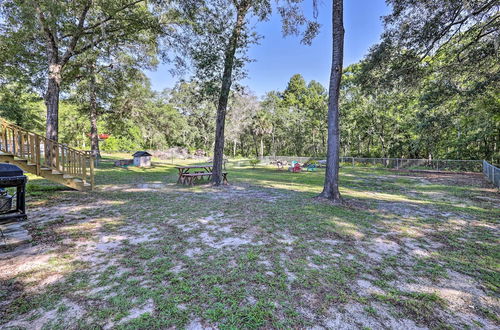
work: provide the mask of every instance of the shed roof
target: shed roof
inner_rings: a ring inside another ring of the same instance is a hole
[[[136,152],[131,156],[136,157],[141,157],[152,156],[151,154],[145,151],[138,151]]]

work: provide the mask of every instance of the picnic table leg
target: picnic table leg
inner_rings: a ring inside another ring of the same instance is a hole
[[[183,177],[182,169],[178,169],[178,177],[177,184],[180,184],[182,181],[182,175]]]
[[[213,166],[211,167],[206,167],[204,168],[207,173],[212,173],[213,171]],[[211,181],[211,175],[209,175],[207,179],[207,181]]]
[[[189,171],[189,169],[179,169],[179,176],[177,182],[177,184],[182,183],[180,184],[185,184],[185,179],[184,174],[187,174]]]

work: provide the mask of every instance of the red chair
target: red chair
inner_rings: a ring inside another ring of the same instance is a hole
[[[301,165],[298,163],[297,163],[293,166],[292,171],[292,172],[296,173],[301,172]]]

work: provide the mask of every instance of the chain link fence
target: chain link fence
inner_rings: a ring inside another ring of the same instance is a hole
[[[481,172],[482,166],[482,160],[453,160],[431,159],[416,159],[394,158],[371,158],[349,157],[340,157],[341,166],[348,167],[377,167],[401,169],[416,169],[442,171],[471,172]],[[278,161],[285,162],[289,164],[293,161],[296,161],[300,163],[307,163],[313,160],[318,162],[320,166],[325,165],[327,161],[323,158],[307,157],[275,156],[266,156],[261,158],[261,164],[274,164]]]
[[[486,161],[482,161],[483,167],[483,173],[487,179],[489,181],[496,187],[500,189],[500,170],[499,168],[494,166],[488,162]]]

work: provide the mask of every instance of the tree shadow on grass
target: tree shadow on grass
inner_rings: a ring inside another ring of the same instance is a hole
[[[79,301],[86,310],[93,303],[110,313],[95,321],[102,326],[114,318],[122,318],[131,304],[124,304],[125,311],[111,306],[120,302],[108,296],[93,297],[84,292],[99,286],[83,275],[93,271],[103,275],[109,267],[100,268],[92,263],[81,263],[78,244],[87,241],[97,240],[96,245],[84,250],[85,255],[106,255],[136,269],[130,276],[145,276],[152,280],[159,266],[152,265],[145,274],[139,265],[156,256],[185,262],[191,273],[182,273],[187,282],[183,281],[169,268],[164,288],[186,304],[183,299],[199,303],[198,310],[208,302],[227,307],[227,302],[216,297],[222,293],[212,292],[214,279],[223,276],[217,269],[227,264],[222,258],[233,257],[252,266],[255,253],[264,251],[273,256],[274,276],[247,268],[243,271],[256,277],[247,284],[241,284],[241,275],[229,268],[224,273],[231,280],[221,287],[243,285],[249,294],[257,294],[259,285],[278,293],[284,289],[282,299],[295,309],[313,304],[302,296],[295,297],[304,290],[315,295],[315,299],[335,306],[350,298],[330,298],[326,295],[334,282],[347,296],[352,295],[358,274],[369,271],[359,265],[362,260],[374,267],[381,263],[368,259],[356,247],[358,243],[371,243],[386,232],[398,230],[392,225],[401,223],[402,215],[397,213],[394,205],[411,210],[429,209],[429,204],[402,193],[383,193],[374,189],[363,195],[362,183],[355,175],[350,181],[345,180],[344,196],[359,203],[354,207],[337,207],[311,200],[321,186],[321,177],[301,177],[291,184],[288,177],[276,176],[259,170],[243,172],[234,170],[234,184],[228,187],[195,186],[194,188],[172,185],[161,187],[137,185],[129,182],[121,190],[99,191],[92,193],[48,193],[45,198],[56,200],[42,207],[37,216],[40,220],[58,206],[57,201],[69,204],[62,221],[47,224],[33,229],[38,231],[34,244],[45,245],[60,257],[56,264],[67,270],[57,282],[42,288],[38,292],[26,287],[25,280],[49,273],[43,267],[33,272],[27,271],[1,280],[22,285],[20,295],[11,299],[2,313],[20,317],[30,310],[42,308],[46,311],[59,308],[64,298]],[[201,244],[201,255],[192,260],[169,251],[185,252],[188,239],[198,233],[203,224],[226,218],[235,222],[235,232],[242,237],[252,234],[255,242],[262,241],[261,245],[244,245],[235,249],[217,250],[210,246],[218,241]],[[451,267],[458,262],[449,255],[462,239],[476,239],[466,236],[465,228],[450,228],[445,237],[455,237],[448,243],[450,250],[435,255],[435,262]],[[276,281],[280,254],[299,272],[301,281],[293,285],[291,291]],[[339,252],[343,261],[337,267],[342,270],[334,272],[335,268],[321,269],[322,262],[329,262],[330,255],[315,255],[313,250],[338,241],[329,253]],[[153,298],[155,302],[154,316],[161,320],[166,310],[180,319],[184,312],[164,303],[169,299],[166,295]],[[153,229],[152,241],[132,246],[121,243],[143,233],[142,228]],[[418,228],[428,213],[406,214],[408,222]],[[212,310],[211,319],[220,322],[227,322],[227,317]],[[103,242],[111,250],[103,250],[98,245],[104,237],[112,237],[117,242]],[[485,257],[490,257],[492,241],[488,238]],[[135,231],[126,236],[122,231],[132,224]],[[378,209],[381,196],[389,207]],[[346,254],[356,255],[354,261],[344,260]],[[96,310],[88,309],[86,316],[98,315]],[[459,269],[472,266],[469,258]],[[464,212],[474,218],[478,215],[464,208]],[[454,217],[450,216],[442,219],[442,226]],[[144,178],[146,182],[156,181],[152,175]],[[249,304],[240,298],[237,302],[245,306]],[[402,188],[406,189],[405,183],[394,183]],[[481,216],[496,214],[487,210]],[[275,312],[271,312],[267,320],[272,319]],[[55,238],[44,242],[43,237]],[[192,232],[182,230],[193,227]],[[447,239],[435,238],[441,242]],[[235,315],[242,310],[234,310]]]

